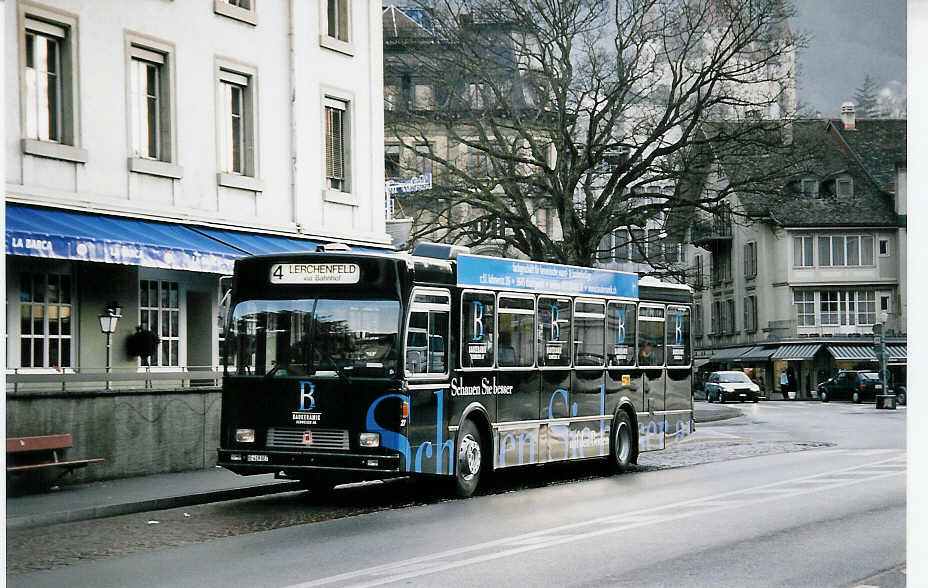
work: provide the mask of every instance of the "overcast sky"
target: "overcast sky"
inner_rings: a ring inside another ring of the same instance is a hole
[[[824,116],[838,117],[842,101],[853,100],[855,89],[861,86],[867,72],[881,88],[893,81],[901,83],[904,89],[906,79],[906,0],[794,0],[799,13],[792,25],[795,31],[805,31],[810,35],[809,46],[798,55],[798,97],[801,104],[807,105],[812,112],[818,110]]]

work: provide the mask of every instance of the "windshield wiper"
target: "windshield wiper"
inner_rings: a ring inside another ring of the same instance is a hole
[[[347,367],[340,368],[330,354],[322,348],[318,347],[315,350],[321,355],[323,359],[329,362],[340,379],[344,381],[346,384],[351,385],[352,381],[350,376],[344,371]]]

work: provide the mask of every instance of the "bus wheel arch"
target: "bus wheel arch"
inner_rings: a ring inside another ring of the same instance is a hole
[[[454,460],[455,465],[454,478],[455,493],[458,497],[465,498],[470,497],[487,477],[492,470],[494,462],[492,430],[485,408],[475,402],[466,408],[462,415],[459,428],[456,436]],[[479,460],[478,464],[470,465],[475,458]],[[472,471],[474,467],[478,468],[476,472]]]
[[[620,473],[626,470],[630,464],[637,464],[638,450],[637,419],[632,405],[628,402],[621,402],[615,413],[610,430],[610,450],[608,460],[609,470],[614,473]]]

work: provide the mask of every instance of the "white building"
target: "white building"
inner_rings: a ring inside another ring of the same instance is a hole
[[[362,0],[188,0],[86,1],[48,0],[44,2],[5,2],[7,286],[8,368],[100,371],[106,360],[98,316],[111,301],[119,302],[123,313],[113,340],[113,366],[127,371],[137,369],[140,361],[125,352],[126,337],[138,326],[150,328],[162,339],[152,364],[171,369],[216,365],[219,352],[220,275],[231,273],[233,260],[247,253],[314,249],[317,243],[335,241],[375,248],[390,247],[384,224],[381,6]]]

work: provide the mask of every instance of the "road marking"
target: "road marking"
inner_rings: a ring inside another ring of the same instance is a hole
[[[887,478],[905,473],[905,454],[879,461],[728,492],[666,505],[651,509],[601,517],[453,549],[326,577],[303,583],[291,585],[287,588],[308,588],[325,585],[340,584],[361,587],[387,584],[545,548],[637,528],[750,505],[754,505]],[[866,477],[845,477],[848,473],[901,461],[900,466],[892,471],[876,470]],[[809,483],[811,487],[797,487]]]

